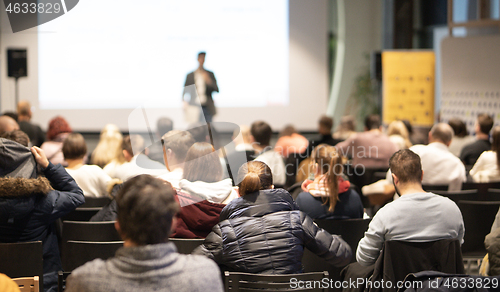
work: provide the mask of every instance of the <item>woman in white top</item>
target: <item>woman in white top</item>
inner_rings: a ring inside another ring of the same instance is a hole
[[[83,191],[85,196],[92,197],[101,197],[109,194],[108,187],[110,188],[118,181],[113,179],[108,175],[97,165],[84,165],[84,158],[87,152],[87,149],[85,141],[82,135],[78,133],[71,133],[66,139],[63,144],[62,150],[65,160],[68,164],[66,171],[72,176]]]
[[[493,141],[492,146],[492,150],[483,152],[478,159],[471,170],[470,173],[474,182],[479,182],[483,183],[490,182],[499,182],[500,180],[500,126],[496,126],[492,132]]]

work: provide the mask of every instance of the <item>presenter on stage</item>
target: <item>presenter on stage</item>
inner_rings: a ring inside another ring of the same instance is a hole
[[[205,70],[204,64],[206,53],[201,51],[198,56],[199,67],[195,71],[188,74],[185,83],[185,89],[183,95],[183,102],[184,100],[188,85],[195,85],[197,93],[195,92],[189,92],[190,96],[189,105],[194,106],[202,105],[201,106],[200,116],[199,121],[210,123],[213,117],[216,113],[214,102],[212,98],[212,92],[219,92],[216,80],[213,72]],[[200,100],[198,102],[196,97]]]

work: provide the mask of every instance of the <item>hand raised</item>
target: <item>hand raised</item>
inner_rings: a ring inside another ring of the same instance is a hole
[[[33,154],[37,163],[43,168],[44,168],[48,167],[49,163],[49,162],[43,150],[36,146],[31,147],[31,151]]]

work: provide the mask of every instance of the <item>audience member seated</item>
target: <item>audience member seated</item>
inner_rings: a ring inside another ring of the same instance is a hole
[[[66,138],[72,131],[72,129],[64,118],[60,116],[57,116],[50,121],[47,133],[47,140],[41,146],[41,148],[45,153],[47,157],[52,164],[61,164],[66,167],[66,165],[62,151],[63,142]]]
[[[345,181],[341,176],[343,172],[343,160],[334,147],[326,144],[321,144],[314,148],[311,158],[313,166],[315,170],[315,177],[314,181],[306,180],[302,186],[304,192],[300,193],[296,199],[296,201],[300,209],[313,219],[345,219],[362,218],[364,212],[362,203],[360,197],[355,191],[350,189],[350,185],[349,181]]]
[[[40,147],[45,141],[45,134],[39,126],[31,123],[30,121],[32,117],[31,104],[27,101],[20,101],[17,106],[18,122],[20,129],[28,135],[33,146],[37,146]]]
[[[474,165],[481,154],[486,151],[491,150],[491,144],[489,138],[489,133],[493,126],[494,122],[493,118],[488,115],[483,113],[484,114],[479,114],[475,125],[476,141],[468,145],[464,146],[460,154],[460,158],[465,165]]]
[[[121,183],[121,181],[112,178],[108,175],[97,165],[85,165],[84,162],[85,155],[87,154],[87,147],[83,136],[78,133],[72,133],[64,140],[62,151],[67,164],[66,171],[72,176],[83,191],[84,195],[88,197],[99,197],[108,196],[114,184]]]
[[[237,177],[237,172],[241,166],[245,163],[254,159],[256,154],[251,143],[252,141],[250,129],[247,125],[242,125],[235,129],[232,136],[233,143],[235,144],[234,152],[230,152],[227,156],[227,161],[223,162],[224,177],[230,177],[233,181],[233,185]],[[231,176],[230,176],[227,169],[231,170]]]
[[[353,116],[349,115],[347,116],[343,116],[340,121],[340,124],[337,129],[332,136],[334,139],[342,141],[346,140],[352,136],[356,134],[355,128],[356,128],[355,118]]]
[[[493,130],[492,134],[492,138],[493,142],[491,151],[486,151],[481,154],[471,170],[470,174],[474,182],[482,183],[493,182],[500,182],[500,126],[496,126]]]
[[[409,134],[407,129],[405,125],[402,121],[394,121],[389,124],[387,131],[387,135],[388,135],[390,140],[397,146],[399,150],[403,149],[407,149],[411,147],[413,145],[412,144],[409,138]]]
[[[252,145],[257,152],[257,156],[254,160],[263,162],[269,166],[272,171],[274,183],[279,186],[284,186],[286,181],[286,170],[284,161],[282,156],[274,150],[274,148],[270,146],[270,142],[272,134],[272,130],[269,124],[263,121],[257,121],[251,124],[251,135]]]
[[[461,213],[457,205],[449,199],[435,194],[425,192],[422,188],[422,179],[426,172],[422,170],[421,158],[414,152],[410,150],[400,150],[393,155],[390,160],[390,169],[394,185],[401,197],[397,200],[386,205],[377,212],[370,223],[368,230],[358,244],[356,255],[357,262],[366,266],[374,264],[383,248],[384,241],[393,240],[416,242],[424,242],[445,239],[457,239],[463,244],[464,225]]]
[[[124,242],[124,246],[117,251],[115,257],[105,260],[99,259],[89,262],[73,271],[67,280],[66,292],[123,292],[142,291],[146,292],[155,291],[213,291],[222,292],[223,288],[219,268],[204,257],[178,254],[175,245],[168,241],[171,228],[175,223],[175,216],[179,207],[174,198],[175,191],[168,183],[148,175],[141,175],[128,180],[117,195],[118,215],[115,225]]]
[[[453,128],[454,134],[451,144],[449,146],[449,151],[456,156],[459,157],[463,147],[474,142],[475,138],[472,136],[468,135],[467,130],[466,124],[461,120],[457,118],[453,118],[448,121],[448,124]]]
[[[308,157],[312,154],[314,147],[315,147],[321,144],[325,144],[329,145],[334,146],[344,140],[333,138],[332,133],[332,129],[334,125],[334,120],[330,117],[324,115],[320,117],[318,123],[318,127],[319,137],[315,139],[309,141],[308,149],[306,153]]]
[[[301,259],[304,246],[334,266],[343,266],[349,263],[351,258],[351,250],[348,244],[338,236],[332,235],[316,226],[311,218],[299,210],[289,193],[282,189],[273,189],[273,177],[270,168],[264,163],[257,161],[252,161],[242,166],[238,173],[239,179],[239,192],[241,197],[230,202],[223,210],[220,216],[221,221],[206,238],[203,245],[197,248],[194,253],[203,254],[232,271],[265,274],[281,274],[302,273]]]
[[[18,123],[18,116],[17,112],[10,111],[6,111],[1,115],[7,116],[13,119],[14,119],[15,122]]]
[[[487,261],[488,263],[487,276],[500,276],[500,228],[495,228],[494,230],[492,226],[491,234],[490,232],[485,238],[485,247],[487,251],[488,260]]]
[[[91,155],[90,161],[92,165],[93,164],[103,168],[112,162],[114,164],[109,168],[114,168],[114,166],[119,165],[125,163],[125,159],[122,153],[122,147],[123,137],[119,129],[116,125],[112,124],[107,124],[102,130],[100,134],[100,138],[98,143]]]
[[[5,243],[16,242],[43,241],[43,282],[45,291],[57,291],[57,272],[62,270],[55,225],[54,223],[57,219],[66,215],[85,202],[83,193],[74,180],[64,169],[61,165],[54,165],[49,162],[43,150],[35,146],[30,149],[14,141],[0,138],[0,158],[2,165],[0,172],[0,242]],[[37,177],[36,166],[41,166],[45,178]]]
[[[26,147],[29,147],[30,143],[30,140],[27,134],[24,132],[20,130],[13,130],[15,131],[6,132],[2,134],[0,134],[0,138],[4,138],[10,140],[15,141],[22,145]]]
[[[150,159],[143,153],[144,149],[144,139],[139,135],[134,135],[132,136],[125,136],[122,143],[122,152],[126,162],[120,165],[116,165],[114,169],[112,169],[110,164],[104,168],[105,172],[112,177],[125,181],[130,178],[142,174],[149,174],[155,176],[161,175],[167,172],[165,165]]]
[[[307,149],[309,143],[307,139],[303,136],[298,133],[294,126],[288,125],[280,132],[278,140],[275,145],[275,151],[282,155],[282,156],[286,158],[291,154],[300,154],[304,153]]]
[[[188,151],[195,142],[190,132],[176,130],[172,130],[165,134],[162,138],[163,151],[164,163],[168,171],[168,172],[157,177],[169,182],[175,188],[179,188],[179,183],[183,176],[184,162]]]
[[[222,168],[217,154],[211,144],[204,142],[197,142],[191,146],[187,153],[184,165],[182,179],[179,183],[179,188],[181,192],[185,193],[199,201],[205,200],[212,203],[221,204],[226,204],[239,196],[233,188],[231,178],[222,179]]]
[[[381,121],[379,115],[371,115],[366,117],[365,122],[365,132],[356,134],[344,141],[336,145],[339,152],[342,156],[347,156],[351,158],[354,167],[363,166],[366,168],[384,168],[388,167],[388,161],[392,154],[397,151],[397,146],[393,143],[391,141],[388,136],[381,131]]]
[[[157,139],[161,139],[165,134],[173,130],[173,121],[169,118],[166,117],[162,117],[157,120],[156,137]],[[157,141],[148,147],[148,157],[153,160],[164,164],[164,160],[162,146],[161,141]]]
[[[1,115],[3,116],[0,116],[0,134],[2,134],[6,132],[10,132],[15,130],[19,130],[19,126],[15,120],[9,116],[5,115]]]

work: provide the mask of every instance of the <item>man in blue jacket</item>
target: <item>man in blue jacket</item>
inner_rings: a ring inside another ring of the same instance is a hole
[[[83,193],[75,181],[60,164],[56,165],[50,163],[42,150],[35,146],[30,149],[14,141],[0,138],[0,242],[7,243],[18,242],[43,241],[43,282],[45,291],[57,291],[57,271],[62,270],[55,225],[56,220],[69,213],[85,202]],[[41,167],[46,178],[37,177],[36,165]]]

